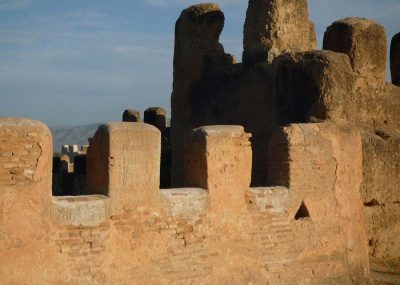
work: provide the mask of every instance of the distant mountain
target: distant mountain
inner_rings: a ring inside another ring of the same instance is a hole
[[[71,145],[75,144],[80,146],[81,145],[88,145],[88,138],[92,137],[98,128],[102,123],[98,123],[94,124],[80,126],[76,126],[58,127],[50,128],[53,138],[54,152],[61,152],[61,147],[64,145]]]

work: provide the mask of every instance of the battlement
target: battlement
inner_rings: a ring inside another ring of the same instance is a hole
[[[396,34],[392,39],[390,53],[392,84],[386,81],[387,39],[384,27],[375,21],[356,17],[341,19],[331,24],[326,30],[323,43],[323,50],[316,50],[314,25],[309,18],[307,1],[251,0],[248,6],[244,30],[242,64],[231,60],[218,40],[224,24],[223,12],[216,7],[199,15],[193,14],[189,21],[183,13],[176,23],[174,63],[174,81],[171,102],[172,115],[171,134],[172,168],[172,187],[183,186],[185,177],[184,138],[190,130],[209,125],[239,125],[244,127],[245,131],[252,134],[252,160],[251,187],[275,186],[270,172],[275,170],[268,166],[272,155],[265,146],[269,144],[277,128],[286,125],[301,123],[317,123],[330,122],[353,125],[361,131],[363,146],[363,181],[361,185],[361,195],[367,215],[367,232],[370,256],[383,261],[400,260],[400,244],[397,240],[400,230],[394,221],[400,219],[400,207],[397,196],[400,177],[399,153],[398,148],[400,144],[399,129],[400,91],[399,87],[400,69],[400,37]],[[214,35],[205,42],[194,31],[201,31],[206,26]],[[288,181],[284,176],[281,183]],[[219,15],[215,21],[212,15]]]
[[[251,168],[251,137],[241,126],[213,126],[194,129],[187,135],[185,145],[185,179],[187,186],[201,188],[159,189],[160,149],[160,132],[155,127],[141,123],[110,123],[101,126],[90,141],[87,172],[89,189],[96,195],[51,198],[51,163],[46,163],[41,169],[45,184],[40,184],[41,201],[30,195],[36,182],[27,180],[20,184],[17,192],[2,178],[2,227],[8,239],[1,239],[0,248],[15,257],[12,263],[0,263],[5,272],[12,272],[27,262],[34,264],[32,272],[17,276],[10,274],[2,275],[3,280],[44,284],[55,284],[62,280],[82,284],[104,283],[119,284],[128,275],[135,282],[135,277],[146,271],[152,271],[151,282],[197,282],[204,279],[215,280],[223,272],[230,273],[237,259],[243,260],[240,266],[254,266],[251,278],[282,284],[292,283],[301,278],[324,282],[331,280],[367,277],[369,270],[367,244],[363,211],[360,195],[362,153],[360,133],[355,129],[332,124],[297,124],[278,130],[267,147],[270,152],[269,174],[272,182],[281,187],[250,188]],[[0,133],[12,135],[15,146],[37,143],[43,149],[39,160],[51,162],[51,141],[47,128],[35,122],[9,125],[7,119],[0,124]],[[21,249],[13,250],[9,247],[12,241],[20,240],[26,248],[42,248],[39,256]],[[37,153],[25,152],[20,156],[26,161],[38,160]],[[117,274],[109,272],[115,265],[122,270]],[[31,219],[23,219],[15,213],[16,209]],[[0,167],[8,166],[8,160],[1,160]],[[26,222],[31,223],[29,227],[14,226]],[[40,213],[39,220],[29,221]],[[290,274],[280,275],[286,269]],[[139,253],[142,258],[134,260]],[[5,148],[0,155],[4,158]]]
[[[0,258],[0,280],[5,284],[273,284],[371,284],[370,261],[377,259],[393,261],[399,258],[400,246],[398,242],[400,211],[398,188],[400,181],[400,127],[399,36],[393,38],[391,48],[392,84],[385,82],[386,62],[386,35],[382,26],[368,19],[348,18],[334,22],[325,33],[323,51],[316,51],[315,27],[308,17],[307,0],[250,0],[244,31],[243,64],[235,60],[218,41],[224,25],[224,15],[217,4],[198,4],[185,9],[176,22],[171,132],[166,126],[165,110],[151,107],[144,113],[145,123],[140,123],[140,113],[132,109],[124,112],[122,123],[110,123],[100,126],[90,143],[86,157],[74,156],[74,170],[80,183],[87,178],[87,195],[52,197],[52,144],[49,129],[39,122],[23,119],[1,118],[0,124],[0,251],[5,258]],[[160,189],[160,168],[165,165],[172,173],[172,186],[182,188]],[[68,176],[72,171],[69,151],[54,163]],[[161,153],[161,145],[171,138],[172,165],[165,164],[169,152]]]

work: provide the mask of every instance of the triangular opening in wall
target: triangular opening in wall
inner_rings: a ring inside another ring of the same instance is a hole
[[[308,210],[304,202],[305,201],[303,201],[295,216],[295,220],[298,220],[310,218],[310,215]]]

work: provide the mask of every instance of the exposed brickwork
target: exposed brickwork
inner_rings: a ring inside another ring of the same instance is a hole
[[[42,153],[41,145],[42,135],[34,128],[26,128],[4,127],[0,129],[0,184],[5,185],[27,185],[33,181],[35,172],[36,172],[38,160]],[[20,138],[24,138],[21,142]],[[14,142],[19,141],[18,144]]]
[[[328,27],[324,37],[324,51],[315,50],[315,36],[311,22],[308,18],[307,1],[250,0],[245,21],[243,63],[223,62],[224,49],[217,41],[223,25],[223,13],[215,6],[208,6],[207,14],[216,16],[213,21],[186,21],[182,15],[177,22],[174,61],[174,88],[171,102],[172,112],[172,164],[173,186],[180,186],[179,181],[182,177],[183,136],[192,129],[203,126],[227,124],[243,126],[252,136],[253,159],[252,164],[252,187],[271,185],[269,171],[279,171],[268,167],[269,155],[266,147],[277,127],[294,123],[346,122],[361,129],[363,133],[364,162],[363,167],[364,180],[360,190],[366,206],[370,255],[383,262],[400,259],[399,243],[395,237],[399,235],[400,229],[393,225],[400,212],[396,202],[398,181],[397,144],[400,127],[400,92],[398,80],[399,68],[399,35],[393,37],[391,47],[391,62],[392,84],[386,82],[387,62],[387,39],[383,26],[371,20],[359,18],[348,18],[336,21]],[[202,30],[206,25],[215,37],[205,45],[195,33],[187,32]],[[287,186],[288,180],[282,176],[276,176],[280,185]],[[210,58],[214,59],[210,65],[205,64]],[[192,18],[202,17],[201,12]],[[188,70],[194,66],[193,72]]]
[[[35,206],[45,210],[34,228],[24,228],[23,234],[4,223],[8,238],[0,237],[0,249],[15,262],[2,265],[1,276],[7,284],[20,283],[49,284],[143,284],[144,280],[149,284],[243,284],[251,282],[255,284],[296,284],[301,281],[310,284],[341,284],[368,280],[368,269],[366,239],[362,234],[361,203],[358,190],[361,171],[361,138],[353,129],[327,125],[295,125],[278,131],[270,147],[271,167],[276,170],[268,172],[279,181],[285,181],[285,187],[250,188],[251,157],[250,136],[240,126],[215,126],[193,130],[187,142],[187,161],[203,160],[205,165],[186,164],[188,182],[199,183],[206,189],[191,188],[160,190],[153,193],[154,197],[140,202],[124,199],[124,207],[112,212],[112,201],[121,193],[115,192],[109,197],[97,195],[73,197],[54,197],[51,209],[44,203]],[[138,172],[153,167],[159,169],[159,158],[151,154],[159,152],[159,142],[152,136],[137,134],[143,131],[159,132],[143,124],[125,128],[125,123],[113,125],[104,140],[112,142],[123,136],[120,148],[110,144],[102,155],[112,153],[116,167],[122,167],[125,176],[138,177]],[[124,195],[139,196],[157,181],[158,175],[146,177],[155,181],[138,184],[98,185],[116,192],[121,185],[125,187]],[[122,151],[132,144],[128,138],[139,141],[134,148],[141,150],[148,160],[144,164],[141,159],[136,167],[123,167],[124,156],[131,154]],[[23,266],[33,262],[32,271],[13,276],[15,266]],[[24,251],[9,249],[11,244],[21,249],[26,246],[41,250],[31,256]],[[347,158],[349,149],[354,157],[349,165]],[[10,244],[10,238],[15,234],[20,237]],[[31,207],[21,203],[23,211]],[[114,176],[111,170],[103,175]],[[50,183],[44,188],[50,192]],[[107,177],[102,181],[115,181]],[[48,163],[47,168],[49,175],[51,167]],[[31,188],[33,181],[25,189]]]
[[[101,267],[105,265],[104,258],[105,244],[108,238],[110,231],[110,227],[109,223],[105,223],[97,227],[69,227],[61,226],[56,233],[56,237],[54,241],[60,253],[67,256],[68,263],[64,266],[69,267],[71,274],[71,281],[79,284],[83,282],[90,284],[91,281],[95,284],[104,284],[105,278],[105,274]]]

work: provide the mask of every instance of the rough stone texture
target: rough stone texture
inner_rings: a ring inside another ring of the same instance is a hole
[[[123,122],[140,122],[140,111],[139,111],[132,109],[128,109],[124,111],[122,119]]]
[[[361,192],[363,201],[365,206],[367,221],[367,233],[371,255],[380,260],[400,260],[400,226],[398,222],[400,217],[400,199],[398,186],[400,182],[400,152],[398,151],[400,146],[400,134],[378,132],[373,134],[365,132],[363,135],[364,179]],[[400,271],[400,266],[397,270]]]
[[[340,248],[345,259],[346,267],[351,276],[363,276],[369,269],[368,248],[365,233],[365,222],[364,211],[359,191],[362,180],[362,148],[360,132],[355,128],[330,124],[299,124],[284,128],[272,137],[270,145],[269,180],[273,185],[282,185],[288,187],[291,192],[291,199],[298,200],[297,205],[306,208],[305,215],[311,218],[316,235],[322,236],[319,231],[332,234],[339,233],[332,243],[328,242],[322,245],[321,252],[331,252]],[[296,212],[292,212],[293,217],[297,216]]]
[[[349,55],[351,64],[355,72],[362,76],[369,77],[375,77],[382,81],[386,80],[387,41],[384,27],[381,25],[371,20],[360,18],[346,18],[335,22],[329,27],[325,33],[323,47],[326,50],[343,53]]]
[[[400,158],[398,154],[400,122],[399,112],[400,104],[400,90],[393,85],[366,79],[358,76],[352,69],[349,59],[341,54],[324,51],[320,52],[296,53],[283,55],[276,60],[277,70],[283,81],[278,81],[277,108],[283,123],[298,121],[302,122],[326,120],[340,122],[346,121],[357,126],[363,130],[363,151],[364,155],[363,172],[364,176],[361,192],[367,211],[367,231],[370,248],[370,254],[374,257],[383,260],[400,259],[399,243],[396,237],[399,233],[399,229],[393,225],[393,221],[399,214],[400,208],[395,205],[398,200],[399,168],[398,162]],[[390,207],[391,211],[387,211],[384,207]],[[377,212],[380,207],[385,209]]]
[[[105,195],[112,199],[112,215],[124,210],[131,205],[146,203],[150,203],[157,195],[159,187],[161,146],[160,145],[160,132],[154,127],[150,125],[142,123],[108,123],[108,124],[100,126],[93,138],[91,139],[87,157],[87,171],[88,193]]]
[[[162,132],[166,129],[167,125],[166,114],[166,110],[160,107],[152,107],[147,109],[146,109],[144,113],[144,122],[146,123],[154,126]]]
[[[184,86],[186,91],[179,93],[179,102],[186,102],[183,106],[173,102],[172,125],[172,132],[175,142],[172,146],[173,159],[172,170],[175,175],[182,177],[181,169],[184,163],[178,159],[183,153],[180,143],[187,132],[194,128],[206,125],[243,125],[246,132],[252,134],[253,161],[252,166],[252,186],[267,186],[272,184],[268,179],[268,153],[266,147],[274,131],[280,126],[292,123],[302,123],[330,121],[354,125],[362,130],[363,138],[364,163],[363,167],[364,181],[361,187],[361,195],[368,211],[375,207],[368,206],[375,198],[382,208],[387,202],[393,211],[391,216],[382,210],[380,215],[367,215],[367,225],[371,256],[384,264],[400,258],[396,239],[397,227],[385,227],[380,218],[386,220],[389,226],[398,214],[393,197],[398,197],[398,191],[394,185],[398,184],[398,159],[396,143],[400,127],[400,91],[398,87],[385,82],[386,36],[382,26],[371,21],[363,19],[350,18],[336,22],[327,30],[324,47],[341,52],[319,51],[287,52],[276,57],[273,62],[263,61],[255,65],[229,64],[217,64],[205,70],[189,83],[182,84],[182,77],[174,76],[174,90],[181,90]],[[266,17],[251,18],[249,11],[247,23],[260,21],[260,27],[266,26],[267,21]],[[178,61],[179,64],[201,65],[204,61],[190,58],[185,61]],[[181,59],[180,49],[175,49],[175,59]],[[249,8],[252,13],[256,13],[257,9]],[[249,5],[256,5],[255,1],[250,1]],[[198,46],[198,50],[204,51],[206,49]],[[386,202],[381,199],[387,197]]]
[[[186,140],[185,157],[185,184],[192,187],[199,187],[209,190],[210,205],[213,210],[225,211],[229,212],[230,210],[239,211],[245,206],[245,197],[251,181],[251,160],[252,154],[249,139],[251,135],[245,133],[243,127],[237,126],[211,126],[196,129],[189,133]]]
[[[391,84],[373,81],[360,77],[352,70],[348,57],[341,54],[328,51],[317,51],[313,52],[284,54],[276,60],[277,72],[280,78],[277,87],[277,108],[280,116],[284,123],[296,121],[305,122],[316,120],[346,121],[356,125],[372,133],[380,131],[400,129],[400,117],[398,111],[400,107],[400,92],[398,88]]]
[[[392,83],[395,85],[400,86],[400,33],[398,33],[392,38],[390,50],[390,61],[391,73]]]
[[[175,186],[183,186],[183,137],[187,131],[200,126],[192,117],[193,110],[196,100],[202,100],[201,94],[193,94],[192,90],[203,75],[215,68],[232,64],[232,56],[225,54],[222,46],[219,42],[219,37],[224,25],[224,15],[217,4],[199,4],[188,8],[183,11],[176,23],[175,32],[174,77],[173,90],[171,101],[172,117],[176,119],[171,121],[172,130],[171,141],[173,151],[172,154],[172,184]]]
[[[317,46],[314,25],[309,19],[308,7],[307,0],[288,1],[286,0],[250,0],[247,11],[244,29],[244,41],[243,64],[250,64],[262,61],[267,61],[271,62],[274,57],[286,51],[307,51],[316,49]]]

